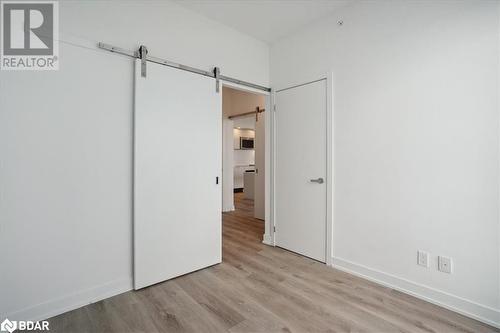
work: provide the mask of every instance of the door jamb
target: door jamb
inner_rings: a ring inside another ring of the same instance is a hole
[[[327,194],[326,233],[327,240],[326,241],[326,266],[332,266],[333,250],[334,224],[334,179],[335,175],[334,164],[334,105],[333,97],[334,98],[333,72],[326,73],[327,103],[327,183]]]
[[[265,197],[265,227],[263,239],[263,243],[269,245],[274,246],[274,237],[273,228],[274,224],[273,219],[273,209],[274,193],[272,189],[274,188],[273,184],[274,180],[273,145],[273,138],[274,132],[273,128],[274,120],[273,104],[274,106],[273,91],[267,92],[246,86],[240,85],[236,83],[221,80],[223,86],[224,86],[248,92],[266,96],[266,112],[264,112],[265,126]]]

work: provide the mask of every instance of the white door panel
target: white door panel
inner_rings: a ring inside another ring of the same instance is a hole
[[[222,164],[222,133],[221,94],[215,93],[215,81],[210,78],[152,63],[147,63],[147,77],[141,77],[139,59],[136,63],[135,85],[134,218],[134,288],[138,289],[156,283],[221,262],[221,188],[220,181]],[[219,176],[219,184],[215,183]]]
[[[275,191],[276,213],[276,245],[326,263],[326,201],[327,189],[326,180],[327,172],[326,168],[327,160],[327,104],[326,79],[276,92],[276,187]],[[323,183],[311,182],[311,179],[323,178]]]

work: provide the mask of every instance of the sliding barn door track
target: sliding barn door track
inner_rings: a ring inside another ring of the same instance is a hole
[[[148,55],[148,50],[146,46],[142,45],[140,47],[137,51],[132,51],[100,42],[97,46],[101,49],[138,59],[141,59],[141,77],[147,77],[147,62],[151,62],[162,65],[174,68],[209,77],[214,78],[216,82],[216,91],[219,92],[220,88],[220,80],[237,84],[266,92],[271,92],[270,88],[245,81],[222,75],[219,67],[215,67],[212,71],[208,71],[184,65],[160,58]]]

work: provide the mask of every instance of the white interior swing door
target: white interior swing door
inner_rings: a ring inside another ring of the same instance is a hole
[[[326,235],[327,193],[327,97],[326,80],[321,80],[276,92],[276,156],[275,201],[276,231],[275,235],[276,245],[317,260],[326,263]]]
[[[147,77],[141,77],[141,63],[137,59],[135,72],[134,203],[134,288],[138,289],[221,262],[222,253],[221,232],[221,187],[220,183],[222,164],[222,109],[221,94],[216,92],[215,79],[149,62],[147,64]]]

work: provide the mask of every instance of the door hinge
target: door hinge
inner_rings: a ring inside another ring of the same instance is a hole
[[[219,183],[219,178],[217,175],[216,180],[216,185],[220,184]]]
[[[273,232],[276,232],[276,228],[277,227],[273,226]]]
[[[273,109],[276,113],[276,104],[273,105]]]

